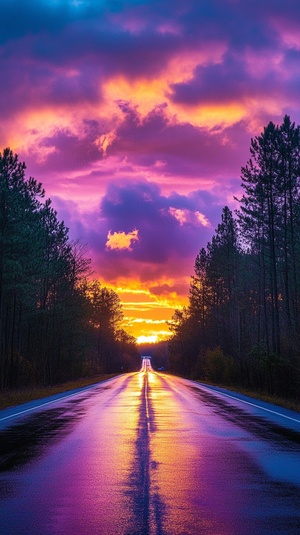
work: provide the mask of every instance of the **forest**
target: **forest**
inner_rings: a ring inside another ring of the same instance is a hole
[[[215,383],[243,387],[298,400],[300,396],[300,128],[286,116],[280,126],[270,122],[260,135],[251,140],[249,160],[241,171],[241,196],[235,200],[237,207],[234,214],[226,205],[211,241],[196,256],[193,275],[190,281],[189,306],[175,311],[169,325],[171,336],[169,341],[158,344],[151,351],[157,364],[174,373]],[[49,385],[75,378],[103,373],[119,373],[138,369],[140,361],[135,339],[122,328],[123,313],[119,297],[113,290],[103,287],[97,279],[93,279],[90,262],[86,257],[84,244],[70,240],[65,223],[59,221],[50,199],[46,199],[42,185],[32,178],[25,176],[26,167],[8,147],[0,155],[0,389],[5,390],[31,385]]]
[[[41,184],[31,177],[26,180],[25,173],[26,167],[8,147],[0,155],[0,389],[4,390],[31,385],[49,385],[75,378],[103,373],[113,373],[135,369],[139,362],[135,339],[122,329],[123,313],[119,297],[113,290],[103,287],[98,280],[93,280],[89,260],[85,256],[84,246],[79,242],[71,242],[65,223],[59,221],[49,199],[44,200],[45,194]]]
[[[169,344],[169,358],[171,371],[188,377],[205,379],[218,384],[237,385],[292,399],[299,399],[300,395],[300,127],[291,122],[290,117],[285,116],[281,125],[276,127],[271,121],[260,135],[251,140],[250,158],[241,171],[242,196],[236,200],[237,208],[234,213],[226,206],[223,210],[221,220],[210,242],[200,250],[195,260],[194,273],[190,281],[189,304],[186,308],[176,310],[169,325],[172,335]]]

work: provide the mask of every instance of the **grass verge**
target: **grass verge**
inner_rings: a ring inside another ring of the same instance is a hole
[[[52,386],[44,387],[33,387],[14,390],[9,390],[0,392],[0,410],[9,407],[14,406],[34,400],[79,388],[94,384],[101,381],[108,379],[116,375],[117,374],[105,375],[104,374],[92,377],[75,380]]]
[[[116,374],[107,375],[103,374],[92,377],[79,379],[48,387],[34,387],[0,392],[0,410],[9,407],[14,406],[34,400],[90,385],[110,378],[116,375]],[[227,389],[233,392],[237,392],[248,396],[254,399],[260,400],[280,406],[300,413],[300,404],[296,401],[269,395],[262,393],[263,392],[248,390],[243,388],[217,384],[200,380],[196,381],[208,385]]]
[[[300,403],[295,400],[291,400],[284,398],[279,397],[274,395],[274,396],[266,394],[260,391],[255,391],[236,386],[235,387],[226,385],[222,385],[214,383],[206,382],[208,381],[197,380],[197,382],[200,382],[209,386],[213,386],[226,389],[238,393],[243,394],[252,398],[263,401],[280,406],[284,408],[298,412],[300,412]]]

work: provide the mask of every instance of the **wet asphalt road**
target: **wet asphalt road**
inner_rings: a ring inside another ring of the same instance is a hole
[[[0,534],[5,535],[153,535],[300,535],[300,414],[289,419],[268,419],[272,414],[222,395],[195,383],[145,369],[141,372],[119,376],[80,393],[5,422],[0,434]]]

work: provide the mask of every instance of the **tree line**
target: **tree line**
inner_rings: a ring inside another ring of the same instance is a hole
[[[221,221],[207,247],[201,249],[195,260],[194,273],[190,282],[189,306],[181,310],[176,310],[170,325],[172,335],[169,345],[171,366],[174,371],[192,377],[205,378],[216,382],[237,384],[291,398],[299,398],[300,386],[300,128],[285,115],[281,126],[270,122],[260,135],[251,140],[250,159],[241,171],[242,193],[235,215],[227,206],[223,209]]]
[[[123,314],[120,299],[114,291],[101,286],[98,280],[91,280],[90,260],[85,257],[84,247],[78,242],[70,241],[65,223],[59,221],[50,199],[44,200],[45,194],[41,184],[31,177],[27,179],[25,175],[26,167],[8,147],[0,155],[0,389],[6,389],[31,384],[51,384],[85,375],[129,370],[137,366],[138,357],[135,339],[122,329]]]

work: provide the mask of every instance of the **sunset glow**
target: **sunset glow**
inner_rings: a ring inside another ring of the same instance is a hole
[[[5,0],[1,20],[0,149],[10,146],[27,165],[27,173],[42,183],[58,214],[69,229],[70,238],[86,243],[94,274],[105,285],[118,291],[123,304],[126,325],[139,342],[161,340],[170,334],[166,322],[171,319],[175,308],[186,305],[190,278],[197,253],[211,239],[225,205],[235,208],[234,195],[240,196],[240,170],[249,158],[250,141],[270,120],[279,123],[287,112],[296,123],[300,122],[299,92],[300,6],[296,0],[284,4],[278,0],[264,2],[215,0],[163,1],[128,2],[96,1],[26,2]]]
[[[137,342],[138,344],[149,343],[156,343],[158,340],[158,336],[154,335],[151,335],[145,336],[142,335],[137,337]]]

